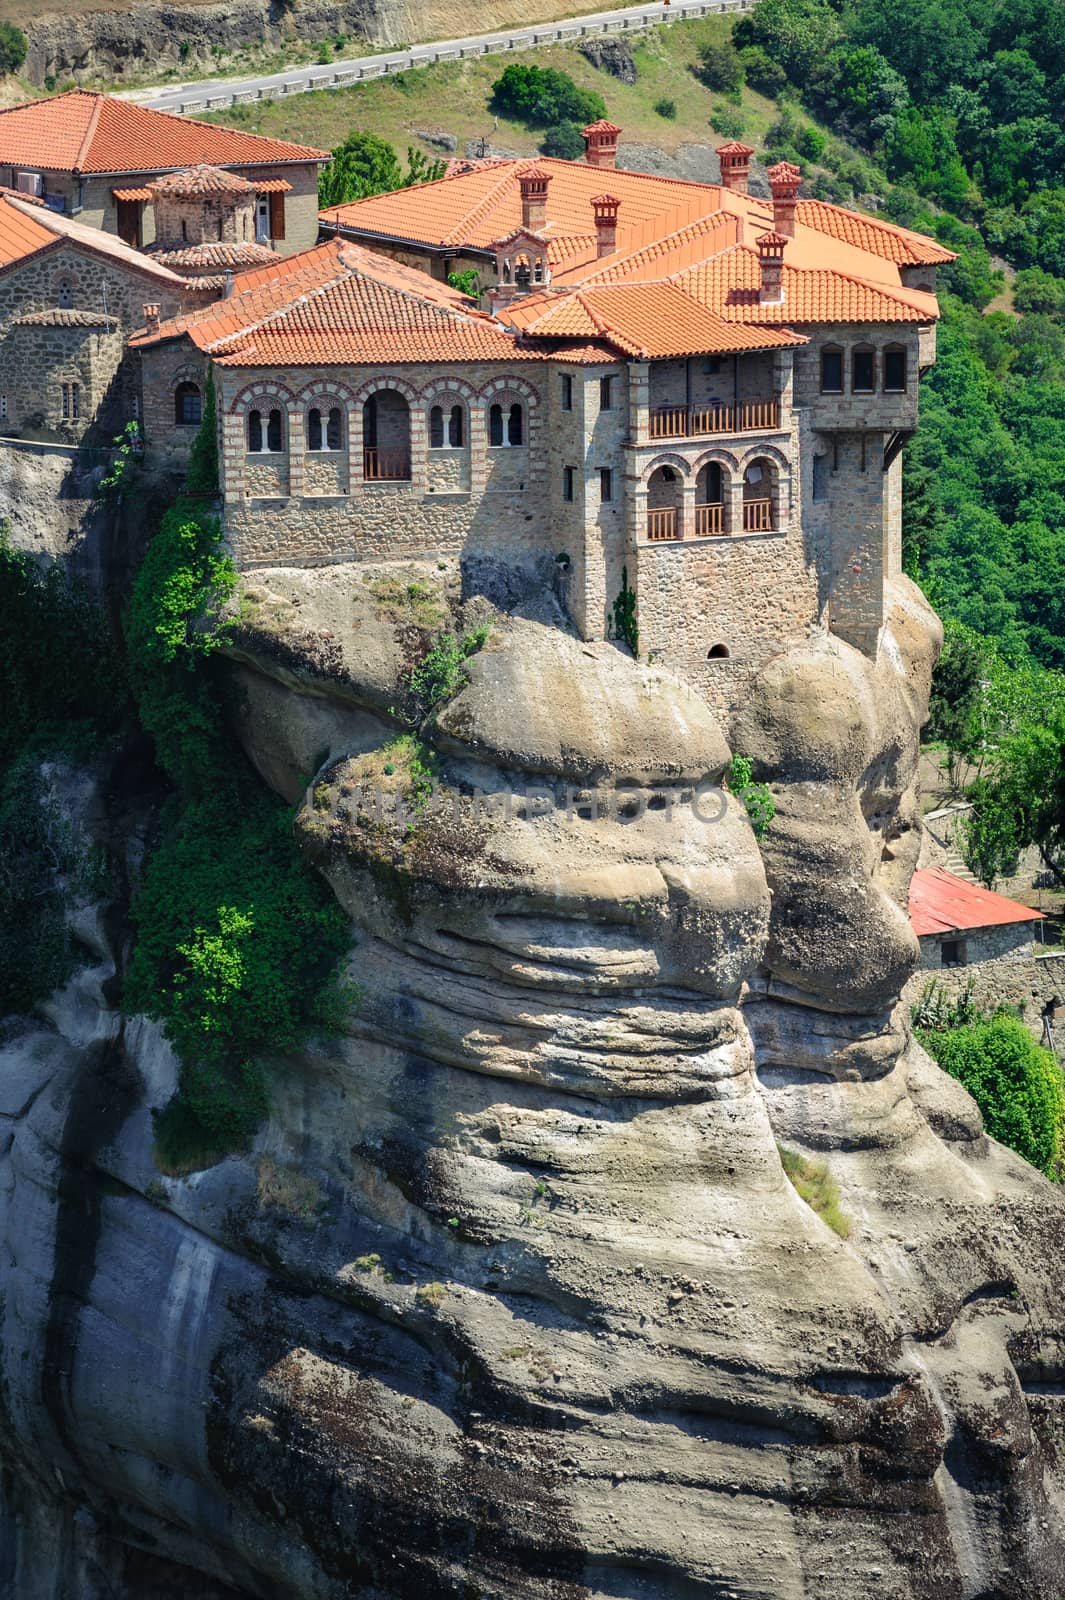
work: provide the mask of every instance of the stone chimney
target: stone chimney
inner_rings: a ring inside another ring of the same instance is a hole
[[[773,200],[775,233],[791,239],[795,234],[795,216],[797,192],[801,179],[801,170],[794,163],[780,162],[769,169],[768,174]]]
[[[747,194],[751,159],[754,153],[753,148],[737,141],[731,141],[715,148],[720,160],[721,186],[730,191],[743,194]]]
[[[620,202],[615,196],[606,193],[592,197],[592,204],[597,237],[597,256],[602,257],[611,253],[616,249],[617,224]]]
[[[622,129],[603,118],[581,129],[586,148],[585,160],[588,164],[598,168],[615,169],[618,143]]]
[[[518,180],[521,193],[522,215],[522,226],[529,231],[538,231],[547,224],[547,201],[548,185],[551,180],[551,174],[539,167],[533,167],[520,174]]]
[[[160,308],[159,304],[145,304],[143,308],[146,329],[150,332],[158,331],[160,324]]]
[[[782,274],[784,253],[788,241],[781,233],[769,232],[760,236],[757,241],[760,267],[760,281],[759,300],[762,305],[782,304],[784,300],[783,278]]]

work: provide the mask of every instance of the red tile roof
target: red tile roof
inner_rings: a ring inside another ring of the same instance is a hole
[[[623,283],[581,289],[567,295],[543,294],[500,309],[501,318],[530,336],[604,338],[631,358],[647,359],[703,353],[718,354],[803,344],[807,340],[784,329],[751,329],[726,321],[672,283]]]
[[[909,895],[909,915],[912,928],[917,935],[941,934],[1038,920],[1044,916],[1042,912],[963,880],[941,867],[916,870],[911,880]]]
[[[418,271],[336,238],[306,252],[241,275],[233,296],[135,337],[132,344],[143,347],[185,334],[223,366],[392,364],[428,361],[543,360],[543,350],[527,348],[490,316],[474,308],[468,297]],[[577,330],[577,349],[566,351],[566,360],[610,360],[614,353],[602,346],[590,348],[585,330]]]
[[[96,92],[78,89],[49,98],[0,110],[0,165],[24,166],[40,170],[100,174],[160,172],[207,163],[220,167],[262,165],[328,160],[328,152],[154,110]]]
[[[43,249],[57,248],[65,241],[83,250],[165,282],[172,287],[183,286],[185,281],[170,270],[116,237],[60,214],[28,204],[24,197],[0,191],[0,271],[12,266]]]
[[[246,196],[255,192],[255,185],[246,179],[209,164],[202,162],[164,175],[154,180],[148,186],[154,196],[182,198],[197,198],[211,195],[222,194]]]
[[[920,290],[885,286],[832,268],[798,267],[788,264],[794,240],[787,241],[782,271],[783,301],[764,305],[759,301],[760,267],[757,250],[743,245],[736,246],[677,276],[674,282],[700,302],[717,310],[725,320],[765,325],[922,322],[936,319],[939,314],[935,295]]]

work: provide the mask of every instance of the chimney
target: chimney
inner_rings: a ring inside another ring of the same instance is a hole
[[[581,129],[586,148],[585,159],[588,164],[597,168],[614,169],[616,165],[617,149],[621,128],[603,119],[601,119]]]
[[[225,279],[222,297],[227,299],[233,296],[235,286],[234,275],[232,269],[227,269],[225,273]]]
[[[747,194],[751,158],[754,152],[753,148],[737,141],[731,141],[715,148],[719,157],[721,174],[721,186],[730,191],[742,194]]]
[[[521,193],[522,215],[522,224],[525,229],[537,232],[547,224],[547,195],[551,174],[539,167],[533,167],[520,174],[518,180]]]
[[[784,253],[788,241],[781,233],[767,232],[757,239],[760,268],[760,281],[759,302],[764,305],[783,304],[784,294],[782,273]]]
[[[790,162],[780,162],[770,168],[768,174],[773,200],[775,232],[787,238],[793,238],[795,234],[795,219],[796,199],[801,177],[801,169]]]
[[[146,329],[150,332],[158,331],[160,324],[160,309],[159,304],[145,304],[143,308],[144,312],[145,324]]]
[[[615,196],[603,193],[591,199],[597,236],[597,256],[602,257],[613,252],[616,247],[617,224],[620,202]]]

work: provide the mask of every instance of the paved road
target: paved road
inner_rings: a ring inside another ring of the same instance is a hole
[[[384,53],[333,63],[327,68],[317,65],[299,67],[269,76],[244,79],[220,79],[124,92],[123,97],[153,108],[190,114],[315,90],[332,89],[443,60],[459,59],[606,34],[636,32],[661,22],[748,9],[754,0],[658,0],[654,2],[511,31],[418,45],[406,50]]]

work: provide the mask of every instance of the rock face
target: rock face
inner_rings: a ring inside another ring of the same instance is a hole
[[[581,52],[592,64],[631,86],[637,82],[638,72],[629,41],[623,39],[607,37],[602,39],[589,40],[579,46]]]
[[[497,617],[462,686],[409,739],[400,736],[401,678],[456,597],[334,570],[260,573],[233,657],[244,691],[239,733],[259,769],[286,795],[319,763],[297,823],[302,841],[352,917],[360,1002],[343,1035],[277,1065],[273,1116],[251,1152],[185,1179],[161,1179],[152,1166],[150,1110],[171,1093],[175,1066],[156,1031],[107,1009],[107,949],[41,1022],[12,1032],[3,1056],[3,1445],[8,1525],[0,1592],[28,1600],[174,1595],[455,1600],[858,1600],[1056,1600],[1065,1581],[1063,1197],[1022,1161],[985,1139],[974,1104],[910,1042],[896,996],[915,954],[900,904],[917,843],[912,780],[937,627],[916,591],[901,579],[875,665],[831,638],[779,657],[731,730],[670,676],[569,636],[547,616]],[[731,748],[750,754],[773,789],[778,815],[760,849],[741,806],[714,786]],[[779,1146],[828,1163],[850,1236],[831,1230],[785,1176]]]

